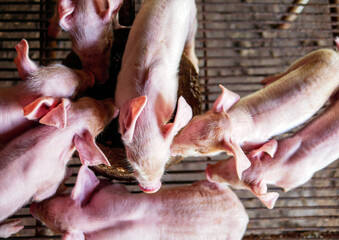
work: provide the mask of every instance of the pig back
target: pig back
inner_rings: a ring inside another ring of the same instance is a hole
[[[176,0],[172,1],[164,0],[149,0],[144,2],[134,22],[129,35],[122,61],[122,65],[118,77],[115,97],[117,106],[120,108],[124,103],[132,98],[144,95],[157,97],[158,94],[163,95],[165,99],[174,105],[178,86],[178,79],[177,74],[181,57],[188,34],[192,16],[191,12],[196,10],[191,0],[186,1]]]
[[[202,181],[189,186],[181,187],[170,189],[161,190],[162,200],[162,207],[158,214],[161,218],[160,229],[160,239],[241,239],[246,229],[248,221],[248,217],[242,204],[238,198],[226,185],[222,185],[215,183],[211,183],[207,181]]]
[[[252,131],[252,134],[245,136],[244,141],[249,141],[253,139],[259,139],[265,141],[272,136],[277,135],[303,123],[319,110],[329,98],[333,94],[337,91],[339,84],[339,61],[337,52],[330,50],[319,50],[307,55],[310,60],[293,70],[265,88],[246,97],[241,99],[230,111],[230,115],[241,115],[248,114],[253,121],[252,129],[247,129]]]

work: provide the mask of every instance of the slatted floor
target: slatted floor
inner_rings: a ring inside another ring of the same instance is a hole
[[[301,6],[291,0],[197,0],[199,27],[196,40],[196,50],[200,63],[200,79],[203,97],[203,111],[208,110],[220,93],[218,83],[244,96],[263,87],[259,82],[265,77],[284,70],[294,61],[312,50],[323,48],[334,48],[333,37],[339,35],[339,2],[323,0],[311,0],[293,22],[286,21],[288,16],[292,16],[291,9]],[[245,206],[250,217],[250,221],[244,239],[339,239],[339,165],[338,160],[317,174],[306,184],[286,194],[279,189],[271,189],[280,193],[275,209],[269,210],[262,206],[259,201],[246,191],[236,191]],[[14,47],[22,38],[26,38],[30,45],[30,56],[36,62],[44,65],[52,61],[60,62],[70,51],[71,46],[67,33],[63,33],[56,42],[47,41],[47,21],[54,11],[53,2],[44,0],[20,0],[16,1],[0,0],[0,83],[3,87],[15,84],[19,79],[13,60],[16,54]],[[187,184],[204,178],[204,171],[206,164],[227,157],[222,155],[212,158],[199,158],[189,159],[169,169],[164,177],[165,187]],[[22,218],[26,229],[9,239],[60,239],[30,216],[27,205],[12,216]],[[80,165],[75,157],[70,167],[76,172]],[[136,183],[127,183],[131,191],[138,191]],[[70,187],[74,184],[76,173],[68,182]],[[135,1],[136,11],[140,8],[140,1]],[[281,29],[289,25],[289,29]]]

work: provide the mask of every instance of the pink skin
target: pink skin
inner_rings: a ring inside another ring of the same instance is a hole
[[[24,112],[26,116],[31,119],[40,118],[40,125],[30,129],[26,132],[16,138],[4,147],[0,152],[0,221],[8,217],[27,202],[32,196],[35,201],[40,201],[51,196],[55,193],[64,177],[66,172],[66,165],[76,149],[79,153],[81,162],[87,165],[96,165],[101,163],[109,165],[108,161],[95,143],[94,137],[117,115],[117,111],[113,104],[113,99],[99,101],[89,98],[81,98],[73,103],[66,99],[60,100],[48,97],[38,99],[31,104],[25,107]]]
[[[110,57],[113,40],[113,22],[124,0],[76,0],[72,1],[68,0],[58,0],[58,13],[53,16],[49,30],[49,35],[58,35],[59,29],[55,27],[56,18],[59,16],[59,25],[65,30],[69,32],[71,38],[73,51],[78,55],[82,63],[83,68],[87,69],[94,73],[95,77],[97,83],[103,83],[107,80],[110,63]]]
[[[313,52],[298,60],[284,73],[279,75],[269,86],[243,98],[221,86],[223,92],[213,105],[212,109],[202,115],[194,117],[180,133],[174,138],[171,148],[172,155],[190,156],[199,155],[211,155],[225,151],[235,157],[237,174],[240,179],[243,173],[251,164],[242,149],[249,150],[259,147],[273,136],[280,134],[299,125],[307,120],[320,109],[333,93],[337,91],[339,84],[339,59],[337,51],[322,49]]]
[[[72,70],[62,65],[58,64],[50,65],[46,67],[39,67],[29,58],[28,53],[29,47],[27,41],[23,39],[16,47],[18,55],[14,60],[20,75],[24,81],[15,86],[7,88],[0,88],[0,112],[2,113],[0,116],[0,146],[3,146],[15,137],[32,127],[33,122],[26,119],[23,115],[22,108],[36,99],[41,96],[49,96],[58,98],[67,97],[73,97],[80,93],[84,92],[86,88],[94,84],[94,75],[85,70]]]
[[[199,64],[194,52],[194,38],[197,26],[195,1],[191,0],[185,1],[175,0],[171,1],[161,0],[148,0],[143,2],[142,6],[136,17],[130,32],[122,62],[121,70],[119,74],[115,96],[117,106],[120,110],[119,122],[120,130],[125,147],[128,160],[135,172],[135,177],[139,183],[142,190],[149,193],[157,191],[161,186],[161,180],[166,163],[170,157],[170,146],[175,134],[192,118],[192,110],[183,98],[179,98],[174,123],[168,123],[174,112],[177,100],[178,80],[178,69],[183,50],[197,68]]]
[[[320,170],[339,158],[339,101],[337,100],[320,115],[292,136],[278,141],[272,140],[266,143],[260,148],[251,152],[247,155],[253,165],[243,173],[241,182],[234,173],[234,158],[221,161],[213,165],[209,165],[206,169],[206,176],[208,180],[214,182],[227,183],[236,188],[243,188],[248,189],[254,193],[268,208],[273,208],[275,202],[279,195],[278,193],[267,193],[267,188],[266,184],[272,184],[282,188],[286,191],[288,191],[305,183],[312,177],[314,173]],[[304,172],[300,175],[300,169]]]
[[[23,229],[24,226],[17,225],[21,222],[20,218],[19,220],[8,220],[4,222],[0,223],[0,238],[7,238]]]
[[[245,231],[248,221],[248,217],[243,206],[237,197],[228,187],[206,181],[197,182],[192,185],[165,189],[151,195],[143,193],[137,194],[132,194],[122,185],[99,181],[93,173],[86,166],[82,166],[79,171],[76,184],[70,195],[56,196],[39,203],[32,203],[31,208],[31,213],[53,230],[63,234],[63,239],[85,239],[90,240],[117,239],[121,240],[128,239],[230,239],[234,240],[241,239]]]

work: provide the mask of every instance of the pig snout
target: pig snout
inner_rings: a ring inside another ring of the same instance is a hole
[[[142,176],[137,172],[135,170],[134,175],[135,177],[139,183],[139,187],[143,192],[148,193],[154,193],[158,191],[161,188],[162,184],[160,180],[162,175],[159,177],[155,177],[149,178],[151,177]]]
[[[154,193],[156,192],[161,188],[162,184],[160,181],[158,182],[153,185],[149,185],[146,187],[140,184],[139,183],[139,187],[143,192],[148,193]]]

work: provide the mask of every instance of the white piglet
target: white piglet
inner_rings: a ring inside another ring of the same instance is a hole
[[[120,130],[125,147],[128,160],[135,172],[135,176],[142,190],[149,193],[156,192],[161,186],[161,179],[166,163],[170,157],[170,145],[175,135],[190,119],[192,115],[192,110],[183,97],[179,97],[175,119],[173,123],[168,122],[173,114],[176,106],[178,85],[178,68],[183,51],[187,54],[196,67],[198,62],[194,52],[194,39],[197,25],[196,16],[196,6],[194,0],[145,0],[134,22],[130,32],[122,61],[122,66],[119,74],[115,96],[117,106],[120,110],[119,122]]]
[[[334,161],[339,158],[339,101],[337,100],[322,113],[300,130],[290,137],[277,141],[273,139],[266,143],[261,148],[252,151],[247,155],[252,164],[251,167],[243,172],[241,182],[234,172],[234,158],[227,160],[220,161],[213,165],[209,165],[206,169],[206,176],[210,181],[223,183],[227,183],[236,188],[248,189],[254,193],[268,208],[272,209],[279,194],[275,192],[267,192],[267,184],[272,184],[283,188],[286,192],[305,183],[312,177],[314,173],[325,167]]]
[[[284,73],[270,79],[273,83],[262,89],[241,99],[237,94],[230,91],[220,85],[222,93],[215,102],[211,110],[199,116],[195,116],[175,138],[171,147],[172,154],[185,156],[214,154],[225,151],[235,157],[235,169],[240,179],[243,171],[249,167],[250,163],[243,150],[251,150],[260,147],[272,137],[285,132],[299,125],[307,120],[319,110],[325,103],[339,88],[339,56],[337,51],[322,49],[310,53],[296,62]]]
[[[226,186],[206,181],[198,182],[192,185],[163,189],[154,194],[150,195],[144,193],[136,194],[130,193],[123,185],[100,182],[93,173],[85,166],[81,166],[75,187],[70,195],[59,195],[39,203],[32,203],[30,212],[53,230],[62,234],[64,240],[112,240],[128,240],[132,239],[155,240],[185,239],[200,240],[210,239],[215,240],[222,240],[226,239],[235,240],[241,239],[246,229],[248,217],[244,208],[237,196]]]

